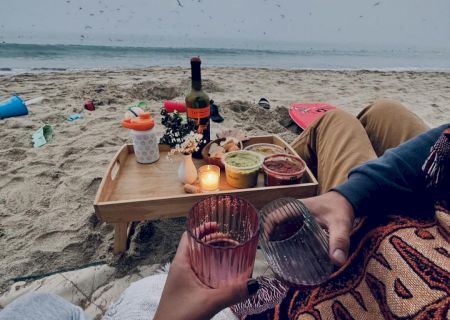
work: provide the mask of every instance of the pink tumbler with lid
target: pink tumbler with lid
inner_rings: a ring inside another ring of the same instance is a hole
[[[123,127],[131,129],[131,136],[133,140],[134,151],[137,162],[145,164],[156,162],[159,158],[159,149],[158,140],[155,133],[153,129],[154,125],[154,121],[149,112],[143,112],[136,118],[123,119],[122,123]]]

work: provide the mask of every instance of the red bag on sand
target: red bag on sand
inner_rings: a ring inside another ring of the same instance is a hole
[[[86,110],[93,111],[95,110],[95,108],[94,104],[92,100],[86,100],[84,104],[84,107]]]
[[[290,116],[294,122],[304,130],[312,124],[316,120],[321,117],[324,113],[330,110],[336,109],[336,107],[325,103],[315,103],[311,104],[305,103],[294,103],[290,105],[289,112]]]

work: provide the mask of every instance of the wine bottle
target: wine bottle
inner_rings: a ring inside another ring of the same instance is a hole
[[[193,154],[194,158],[201,158],[201,150],[210,140],[210,100],[207,94],[202,90],[201,73],[201,61],[199,57],[193,57],[191,61],[192,89],[185,99],[187,110],[187,117],[195,122],[195,126],[196,132],[203,135],[202,143],[199,146],[199,150]]]

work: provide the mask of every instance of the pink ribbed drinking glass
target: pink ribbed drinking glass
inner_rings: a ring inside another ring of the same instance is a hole
[[[199,202],[191,209],[187,222],[187,227],[190,250],[191,265],[194,271],[203,283],[213,288],[223,287],[234,282],[246,280],[251,276],[255,259],[259,233],[259,221],[257,211],[249,202],[239,197],[228,195],[214,195]]]

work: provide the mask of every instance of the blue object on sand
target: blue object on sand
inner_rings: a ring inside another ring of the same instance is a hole
[[[27,107],[25,103],[20,97],[16,96],[12,96],[11,98],[7,100],[0,103],[0,119],[8,118],[11,117],[27,115],[28,111]]]
[[[82,118],[81,114],[74,114],[70,115],[70,116],[66,118],[66,120],[71,122],[76,120]]]

